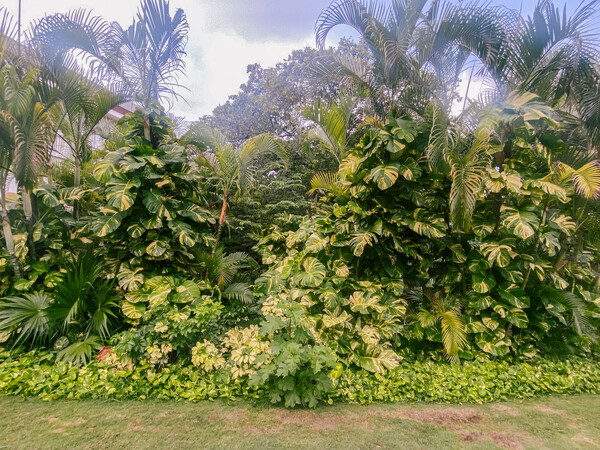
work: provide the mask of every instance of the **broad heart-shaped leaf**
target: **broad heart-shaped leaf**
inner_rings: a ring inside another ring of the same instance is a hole
[[[294,280],[301,284],[302,286],[317,287],[322,283],[326,273],[326,268],[320,261],[313,257],[307,257],[302,264],[304,271],[300,271],[294,275]]]
[[[122,305],[122,311],[125,316],[131,319],[136,320],[142,317],[143,314],[146,310],[146,305],[143,303],[132,303],[125,301]]]
[[[526,313],[520,308],[509,308],[506,313],[506,319],[515,326],[519,328],[527,328],[529,321]]]
[[[142,285],[144,281],[144,277],[142,273],[142,268],[131,269],[128,265],[122,264],[119,269],[117,276],[119,287],[127,291],[133,291],[139,289]]]
[[[155,276],[146,281],[143,288],[143,291],[147,292],[147,298],[150,304],[150,307],[153,308],[158,305],[164,303],[174,287],[173,279],[171,277],[161,276]]]
[[[169,227],[177,238],[182,246],[189,247],[193,247],[196,243],[197,235],[192,229],[189,225],[183,222],[174,220],[168,223]]]
[[[305,244],[305,248],[307,252],[312,253],[317,253],[322,250],[326,248],[329,242],[329,238],[324,238],[315,233],[312,233],[307,240]]]
[[[354,233],[351,240],[350,239],[349,244],[353,251],[354,255],[358,257],[362,255],[366,246],[371,245],[373,241],[378,242],[375,234],[368,231],[358,233]]]
[[[521,210],[503,205],[502,210],[503,214],[506,216],[503,222],[503,225],[519,238],[523,239],[527,239],[534,235],[535,231],[539,225],[539,220],[536,214],[524,209]]]
[[[444,237],[446,234],[447,225],[443,217],[431,214],[421,208],[416,208],[413,213],[413,218],[406,218],[404,223],[411,229],[420,235],[434,239],[438,239]]]
[[[502,300],[518,308],[528,308],[530,305],[530,300],[528,296],[524,290],[517,287],[513,287],[506,290],[502,289],[498,289],[498,293]]]
[[[146,253],[154,257],[159,257],[163,255],[168,249],[169,247],[167,243],[160,240],[158,240],[150,243],[146,248]]]
[[[349,297],[350,308],[353,312],[357,312],[360,314],[366,315],[371,313],[371,309],[377,312],[382,312],[386,307],[380,304],[380,297],[375,295],[367,294],[361,291],[356,291]]]
[[[490,333],[482,333],[477,335],[475,341],[478,347],[482,349],[485,352],[495,356],[503,356],[507,354],[509,350],[510,341],[505,336],[499,337]]]
[[[137,194],[137,189],[141,184],[140,180],[136,178],[129,180],[115,176],[107,183],[106,194],[106,198],[109,205],[122,211],[126,210],[132,207],[135,201]]]
[[[391,187],[397,180],[400,174],[399,166],[395,163],[378,166],[371,170],[371,171],[367,178],[367,182],[371,180],[377,183],[378,187],[382,190],[385,190]]]
[[[478,293],[486,293],[495,287],[496,283],[495,279],[491,274],[479,273],[472,273],[472,286],[474,291]]]
[[[178,303],[188,303],[200,298],[201,294],[200,289],[197,284],[190,280],[185,280],[181,285],[176,288],[175,293],[172,297],[172,301]]]
[[[109,208],[103,208],[99,211],[103,214],[96,217],[91,224],[92,231],[97,234],[98,237],[104,237],[113,232],[119,227],[123,219],[126,215],[128,211],[120,211]]]
[[[206,210],[195,204],[187,202],[179,212],[179,215],[193,220],[199,223],[203,223],[207,222],[211,223],[215,223],[215,219],[211,216],[210,212]]]
[[[157,189],[152,188],[152,189],[144,191],[143,196],[143,202],[146,207],[148,211],[154,214],[159,217],[164,217],[168,220],[172,220],[170,214],[165,205],[160,191]]]
[[[357,351],[357,364],[362,368],[370,372],[382,374],[386,373],[386,370],[391,370],[398,367],[400,357],[395,352],[388,348],[381,348],[381,346],[376,344],[371,344],[367,346],[366,350],[362,355]]]
[[[127,229],[128,234],[133,238],[135,239],[140,237],[146,230],[141,224],[137,223],[130,225]]]
[[[517,255],[513,250],[511,246],[502,241],[500,242],[490,242],[481,244],[480,249],[482,253],[488,260],[491,264],[502,268],[508,266],[513,258]]]

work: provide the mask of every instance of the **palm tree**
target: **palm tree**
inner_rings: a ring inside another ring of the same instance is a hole
[[[6,185],[9,172],[13,157],[12,146],[10,140],[10,134],[5,127],[0,126],[0,217],[2,221],[2,225],[5,243],[13,269],[16,280],[21,278],[20,266],[15,254],[15,248],[13,235],[6,204]]]
[[[177,82],[185,67],[184,57],[187,40],[188,24],[183,10],[179,9],[171,16],[168,0],[143,0],[135,21],[128,28],[123,28],[117,23],[111,24],[100,18],[80,10],[44,17],[35,27],[33,33],[33,41],[39,46],[46,60],[67,59],[75,61],[67,55],[76,55],[85,60],[93,78],[104,81],[111,90],[123,93],[138,102],[146,109],[151,103],[163,100],[170,102],[172,98],[178,96],[176,90],[181,87]],[[84,71],[80,64],[78,72]]]
[[[57,93],[61,100],[54,111],[55,121],[60,131],[58,135],[69,147],[73,156],[74,166],[74,187],[79,189],[81,182],[81,164],[87,160],[90,155],[88,143],[90,137],[95,131],[99,123],[109,111],[124,100],[124,96],[109,91],[98,86],[76,73],[61,68],[54,76]],[[75,202],[73,212],[75,218],[77,219],[79,214],[77,201]]]
[[[599,0],[582,1],[571,15],[567,15],[565,3],[562,13],[551,0],[539,0],[530,16],[524,18],[516,11],[500,7],[495,16],[498,30],[495,57],[481,61],[483,75],[490,88],[480,93],[480,100],[486,103],[500,100],[513,91],[533,93],[551,106],[583,119],[582,124],[595,145],[600,144],[600,137],[597,132],[600,107],[597,100],[600,75],[598,64],[600,52],[600,35],[597,30]]]
[[[341,77],[345,84],[367,91],[373,103],[376,114],[382,117],[392,108],[405,108],[422,114],[425,107],[432,98],[440,98],[448,110],[455,99],[459,76],[470,54],[475,53],[483,62],[494,58],[496,22],[486,8],[481,8],[478,1],[456,5],[438,0],[434,0],[426,11],[427,0],[393,0],[389,6],[373,1],[366,3],[356,0],[337,0],[322,12],[316,24],[316,40],[318,48],[323,48],[329,32],[338,25],[347,25],[353,27],[367,44],[371,54],[371,62],[360,58],[335,56],[325,58],[312,68],[312,74],[317,77],[332,76]]]
[[[320,146],[333,156],[338,164],[344,159],[349,148],[349,144],[348,140],[350,128],[350,121],[356,102],[354,98],[347,96],[343,96],[335,103],[329,105],[325,105],[318,101],[309,107],[305,108],[303,112],[305,117],[314,124],[314,128],[310,129],[308,133],[308,140],[318,142]]]
[[[39,79],[39,71],[35,69],[28,70],[22,77],[14,66],[5,66],[0,71],[0,122],[7,132],[9,140],[12,170],[14,176],[22,193],[23,207],[27,225],[29,254],[32,258],[36,258],[35,246],[33,238],[33,213],[31,196],[35,185],[48,157],[48,145],[51,135],[51,122],[48,112],[48,106],[52,104],[52,99],[40,99],[41,90],[37,88]]]
[[[222,204],[213,254],[215,252],[222,232],[222,226],[225,221],[228,204],[233,198],[246,192],[251,182],[254,169],[254,164],[259,156],[266,153],[272,153],[279,157],[287,164],[288,156],[283,146],[267,133],[249,139],[236,148],[229,144],[224,135],[217,130],[211,130],[199,124],[191,127],[183,137],[183,141],[205,151],[200,152],[197,159],[199,164],[212,172],[220,188],[222,199]]]

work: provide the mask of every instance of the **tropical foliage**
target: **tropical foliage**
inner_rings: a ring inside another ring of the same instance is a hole
[[[0,206],[3,244],[0,256],[0,394],[40,395],[46,398],[265,398],[288,407],[315,406],[321,401],[481,401],[555,393],[597,392],[600,319],[600,163],[598,159],[599,52],[596,1],[581,4],[570,13],[545,0],[534,6],[531,16],[486,3],[400,0],[385,3],[337,0],[324,10],[316,22],[317,49],[298,50],[272,68],[250,65],[248,81],[225,103],[190,125],[166,112],[180,94],[188,27],[185,13],[163,0],[143,0],[133,23],[127,29],[81,10],[46,16],[23,33],[4,10],[0,11]],[[327,35],[342,24],[358,31],[360,43],[342,39],[336,48],[325,48]],[[465,92],[461,80],[466,67],[485,86],[477,94]],[[134,110],[116,121],[106,117],[118,104]]]

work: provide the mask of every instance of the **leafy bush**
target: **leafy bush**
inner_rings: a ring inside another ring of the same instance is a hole
[[[118,273],[121,267],[125,270],[135,270],[141,268],[149,272],[165,269],[173,270],[182,269],[193,272],[199,270],[196,253],[211,247],[214,242],[210,226],[215,220],[205,204],[199,188],[201,181],[197,166],[191,161],[185,147],[178,144],[170,135],[169,123],[163,110],[150,111],[151,141],[143,138],[144,114],[140,110],[126,116],[121,120],[129,125],[128,145],[108,153],[95,167],[94,176],[105,185],[103,205],[99,212],[87,219],[87,225],[81,230],[82,234],[102,243],[106,250],[106,259]]]
[[[138,289],[125,294],[125,300],[122,305],[122,313],[132,323],[132,328],[112,337],[117,351],[136,362],[145,361],[152,366],[162,366],[175,361],[180,357],[184,360],[189,360],[192,346],[201,339],[218,335],[218,326],[216,320],[224,307],[218,302],[218,288],[213,289],[206,281],[195,281],[179,276],[167,276],[161,275],[146,279]]]
[[[488,166],[486,155],[504,145],[488,121],[475,132],[448,143],[436,169],[433,156],[441,142],[433,106],[426,117],[418,121],[392,115],[385,127],[369,131],[341,164],[338,176],[320,184],[320,192],[326,193],[312,219],[306,218],[297,231],[282,232],[279,228],[260,240],[258,248],[270,269],[257,280],[257,292],[276,309],[300,308],[304,319],[300,327],[314,339],[334,348],[342,364],[380,373],[395,366],[400,358],[422,355],[468,360],[482,353],[497,357],[517,356],[532,357],[539,352],[573,352],[582,354],[593,350],[599,323],[595,240],[584,238],[584,226],[577,227],[584,195],[597,195],[598,166],[583,159],[566,164],[556,143],[560,136],[543,110],[529,115],[512,105],[510,121],[518,147],[503,160],[503,170]],[[457,209],[464,208],[462,219]]]
[[[6,332],[13,340],[15,345],[52,345],[63,350],[58,354],[61,359],[82,363],[90,360],[93,352],[101,347],[101,340],[106,340],[119,322],[117,315],[118,306],[113,282],[104,278],[101,261],[92,251],[84,252],[64,261],[63,266],[64,273],[59,273],[55,288],[46,293],[40,292],[25,294],[21,297],[13,296],[0,299],[0,332]]]
[[[467,362],[461,365],[430,362],[403,362],[395,369],[384,375],[364,371],[340,373],[330,394],[324,397],[327,401],[371,402],[376,401],[392,402],[400,400],[455,403],[468,402],[479,403],[516,398],[528,398],[551,394],[576,394],[583,393],[600,394],[600,365],[597,361],[574,357],[567,360],[553,360],[537,359],[534,364],[524,363],[511,364],[492,360]],[[197,367],[173,365],[157,371],[145,364],[137,366],[120,366],[109,360],[80,367],[64,363],[53,364],[54,354],[47,352],[34,351],[27,353],[0,351],[0,395],[37,396],[46,399],[123,399],[127,398],[184,399],[196,401],[216,398],[247,399],[268,399],[266,387],[250,387],[246,378],[235,378],[223,371],[212,371],[207,374]]]

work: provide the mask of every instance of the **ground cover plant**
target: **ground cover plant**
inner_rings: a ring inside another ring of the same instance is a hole
[[[319,403],[417,400],[478,403],[551,394],[599,393],[598,333],[600,329],[600,164],[598,157],[599,44],[590,26],[597,17],[597,1],[581,5],[570,14],[543,0],[530,16],[480,3],[393,1],[391,8],[349,0],[334,1],[316,21],[317,48],[298,51],[273,69],[250,68],[250,81],[224,105],[183,129],[167,111],[183,70],[188,26],[185,13],[162,0],[144,0],[131,28],[124,29],[81,11],[47,16],[22,37],[5,11],[0,22],[0,187],[3,246],[0,250],[0,393],[56,399],[187,399],[242,398],[294,406],[317,407]],[[493,87],[476,98],[459,98],[460,73],[469,61]],[[353,26],[360,36],[359,44],[344,40],[335,48],[323,48],[328,33],[341,23]],[[126,99],[137,107],[117,122],[101,120],[107,110]],[[56,139],[67,141],[73,160],[57,161],[51,150]],[[18,193],[6,193],[10,177],[16,181]],[[92,148],[91,133],[102,136],[102,143]]]

